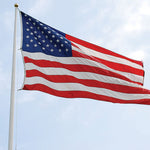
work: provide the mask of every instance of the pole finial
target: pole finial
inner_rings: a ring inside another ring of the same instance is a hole
[[[14,7],[18,7],[18,6],[17,2],[14,6]]]

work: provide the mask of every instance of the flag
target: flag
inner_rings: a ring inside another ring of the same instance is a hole
[[[143,86],[144,76],[143,63],[140,61],[134,60],[101,47],[82,40],[67,34],[54,28],[47,25],[32,17],[20,11],[22,23],[22,54],[24,59],[25,71],[25,78],[23,88],[25,90],[36,90],[51,94],[56,96],[68,98],[86,98],[117,103],[149,104],[150,104],[150,90],[144,89]]]

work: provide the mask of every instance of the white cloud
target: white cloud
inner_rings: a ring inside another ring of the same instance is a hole
[[[39,103],[42,109],[48,109],[46,108],[50,109],[48,108],[56,103],[58,102],[56,102],[57,100],[59,98],[52,95],[38,91],[38,92],[40,96],[39,97],[41,98],[38,98],[43,100],[41,101],[39,101]]]
[[[7,32],[9,29],[9,31],[13,31],[14,26],[13,25],[12,23],[14,22],[14,13],[11,11],[7,11],[3,13],[1,17],[3,17],[0,19],[4,21],[2,22],[4,25],[6,30],[7,28]]]
[[[81,13],[85,14],[89,12],[96,7],[97,1],[98,0],[90,0],[88,4],[87,2],[86,6],[85,4],[83,8],[81,5]],[[90,7],[89,8],[89,6],[90,6]]]
[[[36,99],[36,94],[32,91],[27,92],[23,91],[17,91],[16,98],[17,96],[17,102],[20,104],[28,103],[29,102],[37,100]]]
[[[85,15],[88,16],[85,21],[83,21],[82,27],[80,27],[78,32],[84,32],[87,40],[106,48],[135,59],[144,59],[146,55],[147,56],[146,52],[148,52],[138,47],[145,47],[145,49],[147,49],[149,44],[145,42],[147,42],[147,38],[145,38],[145,34],[143,33],[148,33],[149,30],[150,32],[150,25],[149,27],[150,21],[149,17],[150,15],[150,2],[147,0],[139,1],[141,0],[129,1],[130,0],[113,1],[113,2],[109,0],[105,1],[101,1],[95,0],[92,2],[91,0],[89,2],[86,6],[81,8],[80,12]],[[98,6],[101,6],[101,9],[98,9]]]
[[[149,25],[147,24],[146,26],[145,22],[148,22],[146,21],[150,22],[148,18],[146,17],[149,16],[150,16],[150,4],[146,1],[141,1],[141,2],[138,7],[134,12],[132,9],[132,13],[131,11],[128,18],[127,17],[127,22],[124,27],[124,30],[127,32],[142,32],[148,29],[149,29]]]
[[[3,93],[4,91],[9,89],[10,87],[9,80],[10,82],[9,77],[8,73],[5,72],[4,67],[0,61],[0,93]],[[4,89],[4,87],[5,87],[5,88]]]
[[[4,150],[5,148],[1,146],[0,145],[0,150]]]
[[[33,7],[29,9],[29,13],[31,13],[33,15],[43,15],[44,14],[51,9],[52,5],[52,0],[38,0],[34,3],[36,4],[33,4]]]
[[[139,51],[135,51],[129,54],[129,57],[134,59],[137,60],[143,60],[144,59],[146,55],[144,51],[140,50]]]
[[[141,15],[146,15],[150,16],[150,1],[141,1],[141,6],[139,10]]]
[[[135,32],[141,32],[142,30],[142,20],[141,16],[137,13],[135,14],[131,14],[131,16],[129,17],[127,22],[123,28],[125,32],[130,32],[128,33]]]
[[[69,120],[72,118],[74,117],[72,116],[74,116],[76,111],[79,111],[79,106],[78,106],[74,103],[70,103],[68,106],[64,107],[64,108],[61,114],[59,119],[64,121]]]
[[[18,90],[16,94],[17,102],[20,104],[30,103],[34,101],[38,102],[38,103],[42,109],[46,109],[50,107],[49,106],[54,104],[55,102],[55,98],[57,101],[57,97],[55,97],[51,95],[47,94],[43,92],[31,90],[32,91],[28,90]],[[42,102],[41,100],[42,98]]]

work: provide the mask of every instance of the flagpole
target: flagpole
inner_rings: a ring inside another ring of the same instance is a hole
[[[14,128],[14,113],[15,97],[15,80],[16,64],[16,39],[17,23],[17,14],[18,4],[16,4],[14,5],[15,9],[15,15],[14,26],[14,30],[13,45],[13,54],[12,67],[12,71],[11,84],[11,88],[10,103],[10,111],[9,126],[9,137],[8,146],[8,150],[13,150],[13,142],[14,130],[13,132]]]

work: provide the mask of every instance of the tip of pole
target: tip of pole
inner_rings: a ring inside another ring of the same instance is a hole
[[[18,7],[18,6],[17,2],[14,6],[14,7]]]

